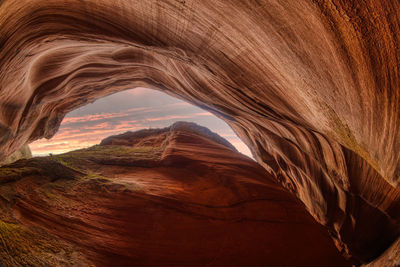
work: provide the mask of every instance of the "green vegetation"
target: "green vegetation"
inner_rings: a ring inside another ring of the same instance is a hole
[[[63,260],[62,261],[55,255],[59,254],[66,258],[65,256],[72,253],[71,249],[64,246],[53,237],[34,232],[21,225],[5,222],[0,220],[0,261],[2,265],[7,266],[54,266],[68,263]]]
[[[110,155],[121,156],[127,156],[135,158],[136,157],[153,157],[157,155],[163,151],[158,147],[153,147],[149,146],[143,147],[131,147],[127,146],[107,145],[96,145],[89,148],[73,151],[62,155],[72,154],[76,154],[88,157],[93,156],[97,157]]]
[[[28,159],[23,159],[11,164],[0,167],[0,185],[4,185],[8,183],[13,182],[26,177],[37,175],[43,178],[47,177],[53,182],[61,179],[65,180],[82,179],[100,179],[106,182],[107,178],[101,176],[99,172],[96,172],[100,165],[134,166],[143,167],[155,166],[160,159],[163,150],[159,147],[152,147],[148,146],[140,147],[135,147],[111,145],[97,145],[86,149],[82,149],[58,155]],[[47,197],[54,197],[49,195]]]
[[[99,182],[105,183],[109,182],[113,182],[113,180],[105,177],[98,174],[92,173],[90,173],[88,174],[82,178],[84,179],[88,179],[97,180]]]
[[[3,184],[15,181],[22,178],[30,175],[37,174],[40,170],[34,167],[26,167],[28,166],[21,167],[13,166],[9,165],[5,167],[0,167],[0,185]]]
[[[51,157],[63,165],[80,172],[84,172],[91,164],[116,164],[120,163],[124,165],[131,163],[133,166],[136,161],[146,161],[146,160],[155,162],[161,159],[162,149],[158,147],[137,147],[137,148],[126,146],[104,145],[97,145],[89,148],[72,151],[64,154],[53,156]]]
[[[19,168],[11,167],[2,167],[4,168],[0,168],[0,176],[4,177],[7,176],[23,176],[38,172],[38,170],[36,168],[28,167],[21,167],[23,168],[17,167]]]
[[[135,190],[134,186],[127,187],[124,183],[118,183],[101,175],[99,169],[100,165],[109,164],[133,166],[142,166],[144,162],[158,162],[163,150],[158,147],[141,147],[135,148],[127,146],[100,145],[74,151],[64,154],[20,160],[16,162],[0,168],[0,199],[12,201],[16,193],[14,189],[15,183],[9,183],[23,179],[30,179],[37,182],[39,186],[38,190],[42,193],[45,201],[65,203],[63,195],[57,193],[60,186],[64,189],[70,186],[78,189],[81,184],[88,183],[87,188],[96,191],[102,190],[109,192],[124,192],[128,190]],[[42,229],[34,227],[29,227],[19,224],[13,219],[9,222],[0,219],[0,266],[77,266],[75,260],[79,263],[77,255],[81,255],[70,244],[58,239]],[[13,217],[3,213],[3,219]]]

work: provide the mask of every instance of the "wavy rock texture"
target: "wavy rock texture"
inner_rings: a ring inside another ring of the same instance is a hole
[[[278,180],[301,199],[316,220],[327,227],[341,249],[358,262],[370,262],[381,254],[399,235],[400,162],[399,111],[400,1],[350,0],[249,1],[219,0],[148,0],[144,1],[72,0],[4,0],[0,7],[0,48],[1,150],[4,157],[21,146],[43,136],[49,138],[55,133],[65,113],[97,98],[118,91],[139,86],[162,90],[208,110],[227,121],[249,146],[258,161]]]
[[[205,128],[189,123],[178,123],[166,129],[148,130],[107,138],[100,145],[55,156],[25,160],[0,168],[0,197],[1,210],[0,233],[2,244],[0,251],[2,265],[15,266],[19,264],[52,266],[57,265],[84,266],[93,264],[99,266],[350,266],[339,253],[326,230],[309,215],[302,203],[276,183],[268,173],[255,162],[237,152],[228,142]],[[2,231],[11,227],[25,230],[20,238],[12,239],[10,232]],[[43,247],[31,245],[45,243],[41,240],[48,235],[53,239]],[[15,248],[28,247],[23,251]]]

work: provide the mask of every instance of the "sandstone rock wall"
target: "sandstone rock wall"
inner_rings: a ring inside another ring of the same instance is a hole
[[[5,157],[21,146],[40,137],[52,137],[65,113],[97,98],[124,89],[141,86],[162,90],[208,110],[227,121],[250,147],[257,160],[284,185],[301,199],[315,219],[328,227],[340,246],[360,262],[368,262],[380,255],[399,236],[400,126],[399,113],[400,3],[396,1],[353,0],[247,1],[150,0],[146,1],[68,0],[3,0],[0,6],[0,106],[1,151]]]
[[[24,145],[23,147],[14,152],[4,160],[1,163],[0,161],[0,166],[12,163],[20,159],[27,159],[32,157],[32,154],[30,149],[28,145]]]

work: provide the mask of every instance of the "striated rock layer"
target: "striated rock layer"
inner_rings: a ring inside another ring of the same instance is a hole
[[[303,0],[295,1],[261,0],[238,1],[228,0],[148,0],[144,1],[124,0],[2,0],[0,6],[0,145],[3,158],[23,145],[41,137],[51,138],[66,112],[102,96],[125,89],[141,86],[165,91],[210,111],[228,122],[249,146],[258,162],[288,189],[301,199],[316,220],[327,227],[341,249],[358,262],[370,262],[386,250],[399,235],[400,161],[399,114],[400,2],[387,0]]]
[[[0,241],[0,263],[4,266],[32,265],[51,266],[59,265],[80,266],[222,266],[351,266],[339,253],[325,229],[310,216],[302,203],[284,189],[259,165],[236,151],[226,140],[195,124],[181,122],[164,129],[147,130],[106,138],[100,145],[55,156],[22,160],[10,165],[0,168]]]

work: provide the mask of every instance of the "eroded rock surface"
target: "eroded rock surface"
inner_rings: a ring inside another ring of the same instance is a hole
[[[300,198],[317,221],[329,228],[338,245],[359,262],[370,262],[380,255],[399,235],[400,140],[399,136],[400,54],[400,1],[351,0],[247,1],[219,0],[149,0],[145,1],[125,0],[114,1],[102,0],[3,0],[0,5],[0,115],[1,151],[4,157],[23,145],[41,137],[52,137],[65,113],[96,98],[125,89],[140,86],[162,90],[208,110],[227,121],[250,147],[256,158],[279,181]]]
[[[0,166],[12,163],[20,159],[27,159],[32,157],[32,154],[30,149],[28,145],[25,145],[13,153],[4,160],[3,159],[0,163]]]
[[[75,266],[93,264],[97,266],[307,266],[350,266],[339,253],[326,230],[309,215],[302,203],[281,187],[261,166],[238,152],[225,140],[205,128],[189,123],[178,123],[168,128],[127,133],[105,139],[100,145],[55,156],[22,160],[10,165],[0,168],[0,204],[1,210],[0,233],[3,244],[0,248],[1,264],[8,266],[18,266],[29,259],[28,265],[40,265],[69,264]],[[3,230],[8,228],[23,229],[31,235],[20,235],[25,238],[12,239],[11,233]],[[53,241],[41,245],[45,237]],[[24,251],[15,248],[26,247]]]

